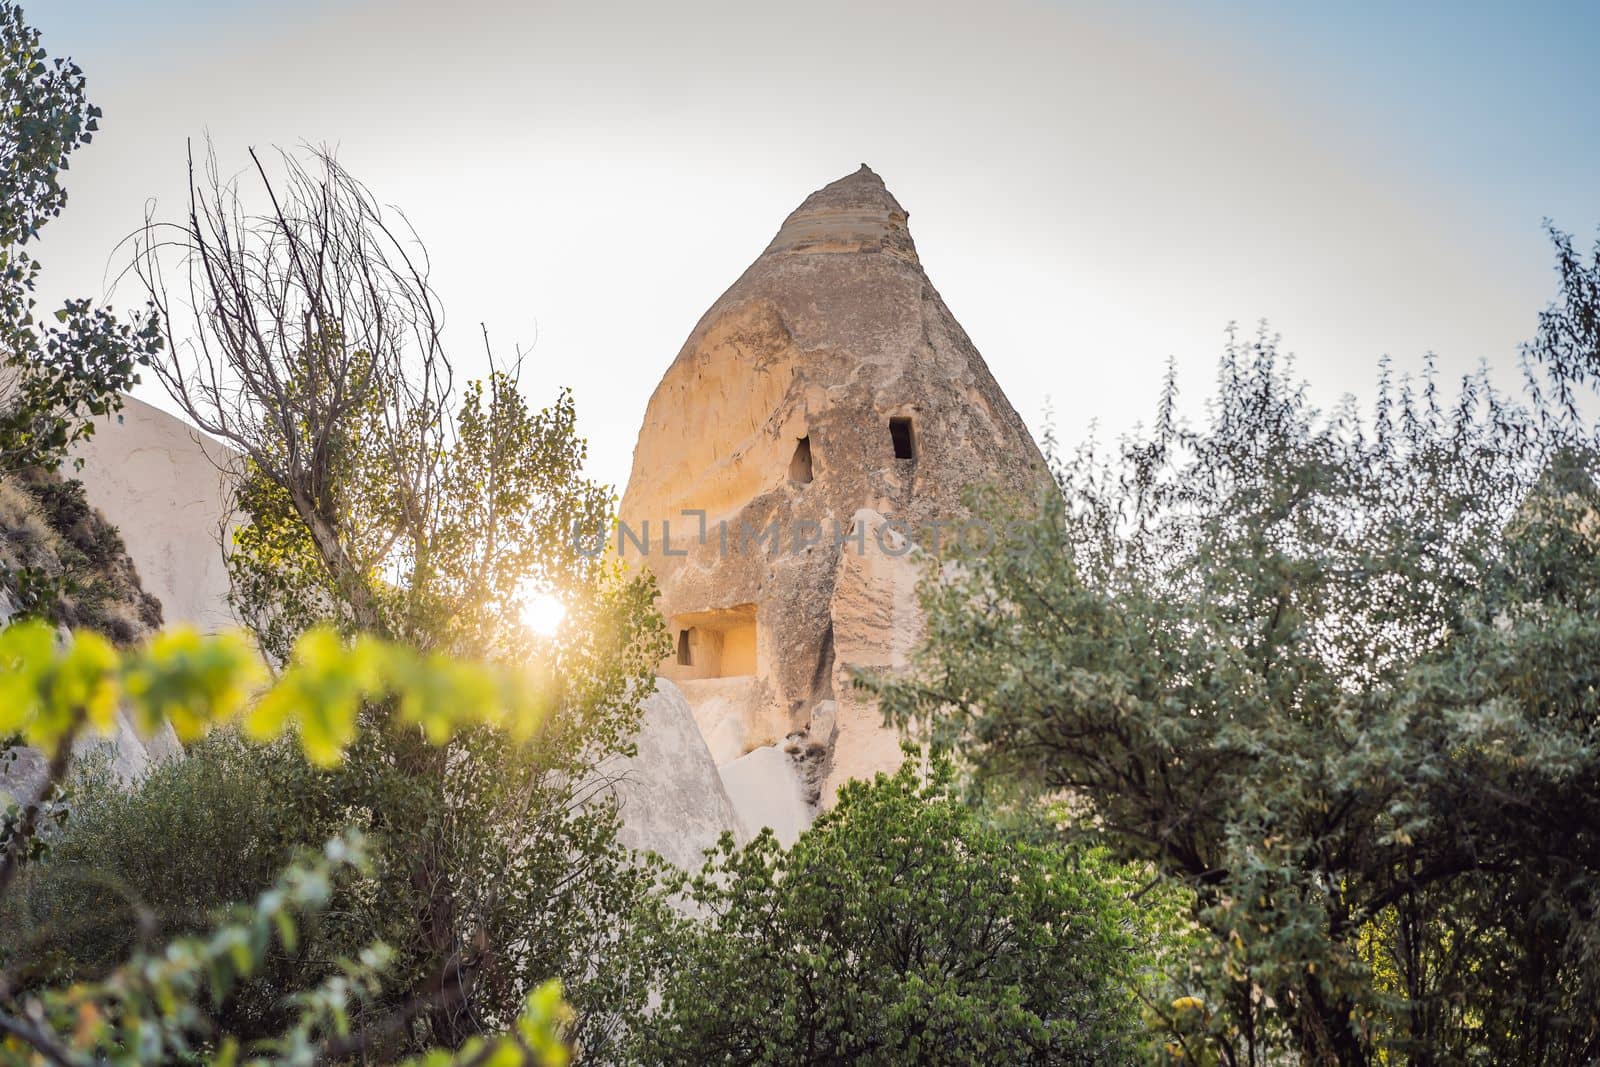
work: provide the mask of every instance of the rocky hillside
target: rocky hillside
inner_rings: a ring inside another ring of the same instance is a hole
[[[160,601],[145,592],[118,531],[87,501],[83,484],[54,472],[33,469],[0,477],[0,592],[7,616],[22,612],[40,615],[64,627],[93,629],[120,645],[136,642],[162,625]]]
[[[138,574],[116,529],[87,502],[83,484],[55,473],[36,469],[0,476],[0,625],[20,614],[39,615],[65,628],[94,630],[121,646],[139,641],[162,626],[161,603],[142,589]],[[168,728],[155,737],[140,737],[125,716],[119,714],[116,736],[109,740],[85,739],[75,748],[80,754],[102,747],[114,774],[126,781],[140,775],[153,761],[177,753],[179,744]],[[44,777],[44,754],[12,743],[0,736],[0,793],[27,802],[36,797]]]

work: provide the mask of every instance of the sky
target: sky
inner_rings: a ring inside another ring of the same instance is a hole
[[[480,323],[502,351],[529,349],[523,388],[536,404],[572,387],[595,475],[622,488],[648,397],[701,314],[740,274],[806,194],[868,162],[907,210],[923,266],[1036,436],[1050,423],[1069,447],[1092,431],[1111,439],[1151,416],[1166,362],[1174,361],[1187,411],[1200,411],[1229,323],[1270,323],[1322,404],[1371,393],[1379,358],[1416,370],[1430,351],[1452,376],[1486,362],[1510,382],[1517,349],[1556,290],[1544,218],[1590,242],[1600,216],[1600,4],[1053,2],[1041,0],[584,3],[383,0],[23,0],[50,51],[75,57],[104,116],[102,133],[71,161],[68,211],[48,228],[40,248],[46,297],[106,295],[116,244],[144,219],[182,213],[186,140],[211,138],[224,172],[244,169],[247,147],[326,145],[383,200],[403,209],[428,247],[453,349],[467,374],[479,373]],[[140,295],[125,284],[108,297],[126,306]]]

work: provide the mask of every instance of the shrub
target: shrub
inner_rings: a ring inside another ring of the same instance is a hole
[[[219,920],[229,906],[246,903],[268,887],[294,854],[281,805],[263,764],[284,755],[250,745],[232,730],[222,731],[192,746],[183,758],[156,764],[139,782],[125,783],[113,774],[107,760],[90,758],[76,766],[65,787],[67,816],[49,837],[46,861],[26,868],[0,914],[0,958],[19,962],[15,978],[20,986],[100,977],[138,950],[149,951],[175,937],[200,933]],[[223,1006],[223,1026],[242,1037],[265,1033],[279,1015],[257,1006],[271,999],[264,989]]]
[[[636,1053],[646,1063],[815,1064],[1116,1063],[1134,1056],[1135,1004],[1125,984],[1137,961],[1134,913],[1094,856],[1024,842],[988,824],[951,793],[951,764],[936,760],[926,781],[909,758],[895,775],[845,785],[836,804],[785,853],[768,831],[741,849],[728,836],[693,883],[680,886],[703,916],[679,925],[660,1010],[637,1035]]]
[[[12,905],[19,875],[71,889],[72,857],[86,849],[111,850],[112,861],[94,860],[129,873],[129,882],[157,886],[175,902],[174,922],[201,924],[182,913],[199,896],[230,894],[232,886],[186,884],[153,867],[162,857],[137,855],[141,840],[113,841],[119,828],[138,834],[159,852],[176,844],[158,840],[163,831],[198,832],[222,844],[236,829],[246,834],[244,855],[269,856],[275,836],[249,814],[233,829],[217,820],[242,815],[228,796],[228,760],[159,770],[132,799],[118,801],[95,774],[85,779],[84,796],[100,799],[84,830],[68,829],[39,862],[39,829],[64,778],[74,744],[84,733],[112,733],[120,706],[147,729],[169,722],[181,738],[194,741],[212,727],[238,720],[251,740],[296,747],[318,766],[338,765],[355,735],[359,707],[383,703],[426,736],[442,741],[469,727],[495,727],[528,741],[547,717],[550,703],[514,673],[418,655],[405,647],[365,638],[347,646],[327,630],[308,633],[274,684],[256,693],[259,668],[242,640],[164,633],[144,649],[122,654],[94,633],[81,632],[63,644],[48,625],[35,621],[0,629],[0,730],[50,754],[44,787],[6,816],[0,847],[0,910],[30,905]],[[270,981],[273,962],[301,951],[308,921],[329,911],[342,887],[371,871],[362,834],[350,830],[298,855],[252,903],[236,908],[206,935],[164,938],[146,931],[129,958],[97,975],[59,981],[43,975],[53,965],[10,952],[0,968],[0,1064],[236,1062],[242,1050],[259,1056],[251,1062],[297,1064],[337,1061],[381,1047],[393,1029],[362,1027],[354,1012],[382,994],[394,950],[375,940],[327,963],[325,977],[273,1003],[282,1018],[266,1039],[245,1043],[219,1019],[218,1010],[250,982]],[[496,1037],[465,1039],[456,1054],[431,1052],[429,1064],[494,1062],[559,1067],[568,1057],[559,1031],[570,1022],[556,982],[533,988]],[[103,965],[115,951],[115,933],[97,944],[92,934],[80,944]],[[451,994],[442,989],[437,999],[385,1020],[402,1026]],[[204,878],[216,869],[178,857],[182,874]],[[221,810],[185,810],[190,799],[221,804]],[[233,876],[241,886],[254,875],[247,861]],[[15,980],[31,971],[37,982],[19,990]]]

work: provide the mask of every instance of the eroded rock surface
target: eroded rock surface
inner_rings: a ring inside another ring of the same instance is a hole
[[[650,399],[620,514],[628,533],[619,550],[624,560],[653,570],[678,648],[661,673],[682,683],[720,764],[771,748],[790,756],[805,801],[825,803],[843,779],[889,769],[899,763],[899,738],[882,727],[875,708],[845,684],[850,667],[899,667],[921,632],[914,596],[918,567],[907,547],[967,517],[961,501],[966,488],[984,482],[1026,499],[1046,476],[1043,457],[976,350],[922,270],[902,207],[867,167],[808,196],[746,273],[704,314]]]
[[[856,671],[887,674],[904,669],[923,636],[924,622],[917,598],[917,587],[929,560],[926,553],[906,536],[885,528],[886,518],[869,509],[862,509],[852,518],[857,530],[883,531],[883,551],[841,552],[834,578],[830,611],[834,626],[834,689],[837,695],[830,763],[819,785],[819,801],[830,806],[841,784],[853,778],[870,778],[875,772],[893,770],[902,759],[900,736],[884,726],[877,704],[870,695],[851,683]]]

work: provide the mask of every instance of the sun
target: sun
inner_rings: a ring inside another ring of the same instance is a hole
[[[534,634],[544,637],[554,637],[559,630],[566,617],[566,606],[558,597],[544,590],[531,589],[524,592],[521,598],[521,617],[524,624]]]

